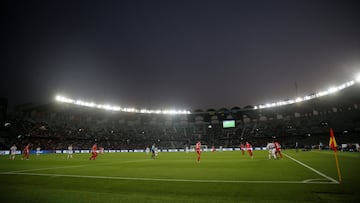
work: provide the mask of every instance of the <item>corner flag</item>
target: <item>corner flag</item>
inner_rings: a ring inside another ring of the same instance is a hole
[[[334,152],[336,163],[338,175],[339,180],[340,184],[342,180],[341,175],[338,159],[337,154],[337,146],[333,130],[334,129],[330,128],[330,137],[329,146]]]
[[[335,152],[337,152],[337,144],[335,138],[334,133],[332,128],[330,128],[330,136],[329,147]]]

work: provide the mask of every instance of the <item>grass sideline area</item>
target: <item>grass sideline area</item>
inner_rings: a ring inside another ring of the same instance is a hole
[[[100,154],[95,162],[89,160],[90,154],[75,154],[73,159],[66,159],[66,154],[43,154],[39,156],[31,155],[29,160],[21,160],[19,155],[13,160],[9,160],[7,156],[0,156],[0,176],[2,185],[0,196],[2,202],[35,202],[74,203],[97,202],[107,203],[120,202],[242,202],[360,202],[360,196],[357,189],[360,183],[360,153],[338,152],[338,154],[343,181],[339,184],[333,181],[338,179],[333,151],[304,151],[282,150],[287,155],[281,160],[268,160],[267,151],[254,151],[254,159],[250,159],[248,154],[243,155],[239,152],[203,152],[201,163],[195,163],[196,153],[174,152],[159,153],[158,159],[153,160],[145,153],[112,153]]]

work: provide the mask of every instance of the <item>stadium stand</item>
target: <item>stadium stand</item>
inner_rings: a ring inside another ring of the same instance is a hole
[[[360,143],[360,102],[359,84],[330,95],[299,103],[271,108],[257,109],[247,106],[243,108],[239,107],[203,110],[199,109],[195,110],[190,114],[182,115],[165,115],[107,111],[69,104],[53,102],[46,104],[19,105],[12,113],[2,117],[10,124],[1,131],[0,147],[5,151],[15,142],[20,148],[30,142],[35,146],[50,150],[65,149],[71,143],[75,149],[89,149],[95,141],[106,149],[144,149],[154,143],[161,148],[174,149],[193,145],[199,138],[204,145],[230,147],[238,147],[241,142],[249,141],[256,147],[265,147],[266,143],[275,139],[279,141],[284,148],[293,148],[296,141],[304,149],[315,148],[321,141],[326,147],[329,140],[329,127],[333,128],[339,145],[344,142],[350,147],[355,143]],[[224,129],[221,123],[225,120],[235,120],[235,127]]]

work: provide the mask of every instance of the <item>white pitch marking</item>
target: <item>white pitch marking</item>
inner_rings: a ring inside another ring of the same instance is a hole
[[[326,179],[309,179],[302,181],[305,183],[309,183],[315,181],[321,181],[319,182],[324,181],[329,181]],[[334,184],[335,184],[335,183],[334,182]]]
[[[288,155],[284,153],[283,153],[284,155],[292,160],[305,167],[320,175],[325,178],[331,181],[336,184],[338,184],[340,183],[336,180],[328,176],[313,168],[299,161]]]
[[[165,179],[155,178],[144,178],[122,177],[100,176],[95,176],[75,175],[55,174],[33,173],[21,173],[5,172],[0,173],[0,174],[13,175],[17,175],[38,176],[59,177],[83,178],[98,179],[122,180],[144,181],[151,181],[172,182],[184,182],[205,183],[251,183],[255,184],[259,183],[272,184],[335,184],[337,183],[329,182],[311,182],[306,180],[304,181],[257,181],[235,180],[205,180],[177,179],[169,179],[163,178]]]
[[[202,180],[180,179],[170,179],[148,178],[144,178],[122,177],[96,176],[71,175],[59,174],[55,174],[33,173],[23,173],[26,172],[48,170],[67,168],[83,167],[88,166],[95,166],[93,165],[87,165],[67,166],[63,167],[43,168],[24,170],[5,172],[0,172],[0,174],[9,175],[20,175],[37,176],[60,177],[88,178],[97,179],[103,179],[124,180],[147,181],[151,181],[174,182],[187,182],[210,183],[254,183],[287,184],[339,184],[339,182],[333,179],[303,163],[295,159],[284,153],[283,154],[287,157],[309,169],[326,178],[327,179],[311,179],[306,180],[302,181],[256,181],[234,180]],[[120,162],[121,164],[125,163],[138,162],[147,161],[150,159],[146,159],[142,160],[136,160]],[[329,180],[333,182],[326,182],[320,180],[322,180]],[[314,182],[314,180],[319,180],[321,182]],[[106,165],[105,163],[101,165]]]

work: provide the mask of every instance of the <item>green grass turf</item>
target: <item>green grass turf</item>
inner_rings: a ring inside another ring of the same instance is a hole
[[[89,161],[90,154],[75,154],[73,159],[67,160],[65,154],[44,154],[39,156],[31,155],[30,160],[21,160],[19,155],[15,161],[9,160],[7,156],[0,156],[0,175],[2,187],[0,191],[1,202],[72,202],[76,203],[89,202],[186,202],[326,202],[360,202],[360,197],[358,188],[360,181],[360,153],[340,152],[338,154],[343,180],[341,184],[331,184],[331,181],[287,157],[281,160],[268,160],[266,151],[254,151],[255,159],[251,159],[246,153],[243,157],[240,152],[203,152],[201,164],[195,163],[196,153],[160,153],[157,159],[153,160],[145,153],[109,153],[99,155],[97,160]],[[296,152],[292,150],[284,150],[286,154],[301,162],[334,179],[338,179],[333,151],[324,151]],[[326,179],[313,181],[323,182],[325,184],[309,183],[300,183],[302,181],[311,179]],[[4,172],[14,172],[18,174],[8,174]],[[286,183],[280,181],[291,181]],[[265,183],[261,181],[269,181]]]

